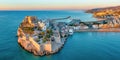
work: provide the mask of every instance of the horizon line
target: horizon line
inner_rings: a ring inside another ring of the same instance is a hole
[[[116,7],[120,6],[120,5],[115,5],[117,6],[111,6],[99,7],[92,8],[84,9],[1,9],[0,11],[61,11],[59,10],[64,11],[66,11],[75,10],[73,11],[77,10],[75,11],[82,10],[89,10],[99,8],[107,8],[112,7]]]

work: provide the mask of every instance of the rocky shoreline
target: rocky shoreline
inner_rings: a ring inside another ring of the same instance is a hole
[[[18,39],[18,42],[21,47],[27,51],[31,53],[34,53],[32,54],[39,56],[37,55],[41,56],[54,54],[58,52],[62,49],[67,39],[67,37],[64,42],[64,44],[61,45],[58,49],[53,52],[43,51],[37,51],[35,47],[34,49],[34,45],[31,43],[29,42],[31,41],[25,41],[24,39],[24,41],[20,39]],[[28,47],[25,46],[29,46],[27,45],[31,45],[31,48],[30,46]]]

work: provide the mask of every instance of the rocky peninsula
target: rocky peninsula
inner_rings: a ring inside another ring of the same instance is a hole
[[[54,20],[45,20],[43,21],[36,18],[38,17],[32,16],[26,16],[25,18],[20,25],[17,32],[18,38],[18,43],[26,50],[33,53],[35,55],[40,55],[40,56],[52,54],[58,52],[63,46],[65,42],[68,35],[69,35],[68,31],[68,27],[63,25],[60,24],[62,23],[55,24],[57,23],[54,23],[55,18]]]

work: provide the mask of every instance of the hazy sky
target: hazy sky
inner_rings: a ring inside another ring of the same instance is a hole
[[[70,9],[74,10],[81,9],[87,9],[103,7],[112,6],[116,6],[120,5],[120,0],[0,0],[0,10],[67,10],[65,9],[69,10]]]

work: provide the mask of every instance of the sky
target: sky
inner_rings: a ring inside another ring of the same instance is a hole
[[[98,8],[105,7],[116,6],[120,6],[120,0],[0,0],[0,10],[76,10],[87,9]]]

